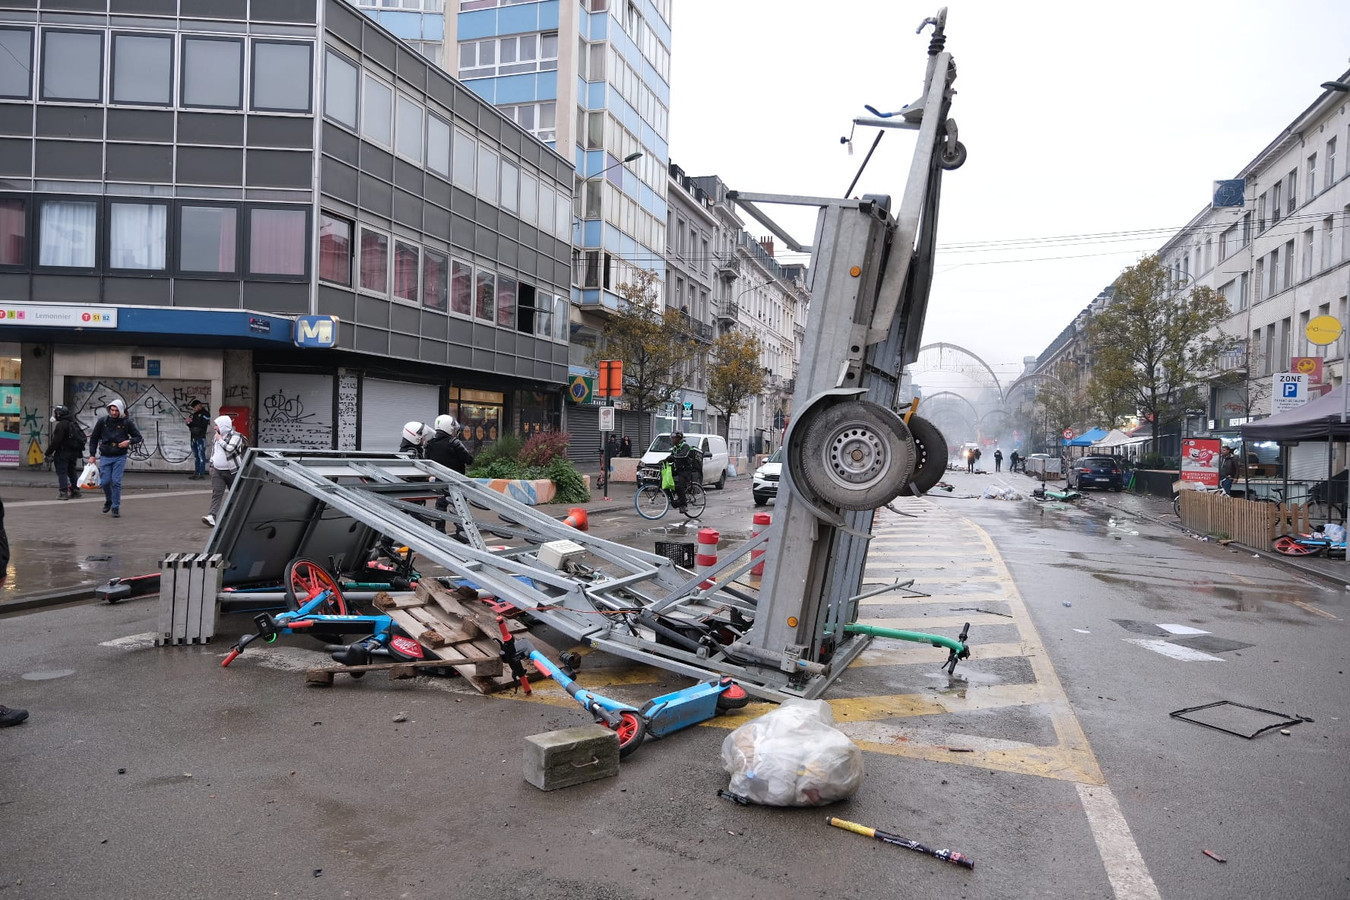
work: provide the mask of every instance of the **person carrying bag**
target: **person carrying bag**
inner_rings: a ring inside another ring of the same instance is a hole
[[[114,518],[120,517],[120,503],[123,475],[130,449],[143,443],[142,435],[131,420],[123,414],[122,403],[119,399],[107,403],[107,414],[99,418],[89,437],[89,462],[98,464],[99,482],[105,494],[104,514],[110,512]]]

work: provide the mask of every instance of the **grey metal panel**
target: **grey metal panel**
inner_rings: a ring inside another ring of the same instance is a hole
[[[170,306],[171,294],[171,284],[168,278],[129,278],[110,276],[104,280],[104,302],[116,304],[155,306]]]
[[[451,226],[451,217],[449,212],[437,206],[429,204],[424,204],[423,211],[424,220],[423,227],[426,234],[446,241],[450,240]]]
[[[35,274],[32,279],[31,296],[34,301],[81,302],[97,302],[100,297],[100,279],[96,276],[49,275]]]
[[[180,15],[185,18],[189,17],[215,19],[247,19],[247,0],[180,0]]]
[[[317,301],[318,307],[317,312],[321,315],[336,315],[344,323],[352,322],[354,318],[356,296],[353,292],[330,286],[319,284]],[[340,335],[342,331],[341,325],[339,331]]]
[[[311,185],[314,156],[309,152],[248,149],[247,154],[247,183],[251,186],[261,186],[299,188],[307,188]]]
[[[255,20],[312,24],[316,22],[317,0],[264,0],[260,2],[255,0],[253,7],[253,16]]]
[[[420,323],[416,329],[423,338],[438,341],[445,341],[448,336],[448,317],[444,314],[423,310]],[[444,350],[442,349],[440,357],[444,358]]]
[[[32,163],[33,143],[31,139],[0,139],[0,175],[11,176],[22,176],[27,177],[32,175]]]
[[[393,356],[409,359],[420,359],[419,348],[419,338],[415,335],[402,334],[395,331],[389,334],[389,353]]]
[[[540,164],[540,160],[542,156],[542,145],[536,140],[530,139],[521,141],[519,151],[521,157],[524,162],[537,168]]]
[[[237,185],[242,184],[243,166],[243,155],[241,150],[233,149],[184,147],[176,147],[177,154],[176,179],[179,184],[206,184]]]
[[[358,202],[358,174],[356,170],[331,159],[323,158],[321,163],[320,176],[321,191],[354,204]]]
[[[424,199],[431,203],[449,210],[451,204],[452,190],[451,185],[446,181],[432,173],[427,172],[424,179],[422,192]]]
[[[453,112],[457,93],[454,82],[450,81],[446,75],[438,70],[429,72],[428,94]]]
[[[393,190],[391,186],[363,172],[360,176],[359,195],[359,205],[388,218],[392,216]]]
[[[521,131],[506,124],[500,125],[500,134],[502,146],[513,153],[519,155],[523,134]]]
[[[474,221],[460,214],[452,216],[451,244],[470,252],[474,249]]]
[[[392,179],[394,184],[398,187],[420,195],[423,191],[423,169],[400,159],[395,159]]]
[[[513,356],[517,354],[517,347],[518,335],[514,332],[501,329],[496,329],[493,338],[493,345],[498,352],[502,354]]]
[[[37,106],[36,134],[41,137],[72,138],[92,138],[99,139],[103,138],[104,117],[102,108],[80,107],[67,107],[42,104]]]
[[[240,282],[230,280],[200,280],[181,278],[174,279],[174,294],[173,305],[179,307],[203,307],[237,309],[242,308]]]
[[[421,313],[420,308],[392,302],[389,306],[389,327],[391,331],[406,334],[410,333],[414,334],[418,332],[421,322]]]
[[[103,166],[103,143],[90,143],[55,141],[39,141],[36,150],[35,177],[57,179],[101,179]]]
[[[390,71],[395,71],[396,65],[396,44],[371,22],[367,22],[363,32],[362,48],[367,55]]]
[[[424,335],[419,344],[418,356],[421,361],[431,364],[444,365],[447,359],[447,346],[445,342],[428,338]]]
[[[405,80],[419,91],[426,91],[429,62],[424,58],[400,46],[397,49],[397,73],[400,78]]]
[[[30,276],[26,274],[10,273],[0,273],[0,296],[12,302],[21,302],[29,299],[30,291]]]
[[[422,217],[422,212],[425,205],[420,197],[401,190],[394,190],[393,218],[398,222],[421,231],[423,226]]]
[[[570,263],[555,260],[554,267],[554,276],[552,280],[554,285],[566,286],[572,284],[572,275]],[[560,287],[556,292],[562,294],[568,293],[566,287]]]
[[[7,0],[6,6],[24,9],[37,9],[37,0]]]
[[[247,143],[251,147],[268,147],[302,149],[311,149],[313,142],[313,117],[289,116],[272,116],[249,114],[247,127],[248,139]]]
[[[138,14],[157,14],[174,15],[177,11],[177,0],[110,0],[110,12],[117,14],[121,13]]]
[[[174,113],[169,111],[118,109],[108,109],[107,114],[107,136],[109,140],[121,140],[171,143],[174,139]]]
[[[234,146],[243,146],[245,120],[244,116],[236,114],[180,112],[178,119],[178,128],[177,139],[179,143],[190,144],[212,144]]]
[[[501,114],[497,112],[493,106],[487,104],[479,98],[479,109],[477,119],[480,136],[500,140],[502,131],[502,121]]]
[[[519,234],[522,228],[519,222],[514,216],[507,213],[501,213],[498,218],[498,230],[502,237],[507,241],[514,242],[518,240]]]
[[[106,0],[46,0],[43,4],[45,10],[105,11],[106,11]]]
[[[380,329],[367,327],[360,325],[354,325],[351,330],[353,334],[353,346],[357,351],[384,355],[388,352],[388,332]]]
[[[513,241],[506,238],[497,239],[497,252],[493,254],[501,265],[511,268],[517,268],[518,252],[518,245]]]
[[[0,134],[12,135],[31,136],[34,129],[34,107],[29,104],[5,104],[0,106]]]
[[[469,346],[472,342],[473,336],[472,323],[467,320],[456,317],[449,317],[447,321],[447,339],[456,345]]]
[[[355,320],[362,325],[373,326],[383,329],[389,329],[390,303],[386,300],[357,294]]]
[[[328,0],[325,11],[324,20],[326,29],[354,47],[360,47],[364,17],[353,9],[349,3],[338,0]]]
[[[105,167],[107,179],[111,181],[144,182],[171,182],[173,173],[173,148],[167,145],[124,144],[108,143]]]
[[[309,285],[305,283],[288,283],[252,281],[244,280],[243,285],[244,308],[284,315],[304,315],[309,313]]]
[[[359,168],[366,172],[376,175],[386,181],[393,181],[393,156],[386,151],[366,141],[362,141],[360,145]]]
[[[322,129],[321,138],[321,151],[354,166],[359,166],[359,139],[354,135],[325,121]]]
[[[448,355],[447,360],[450,365],[461,368],[467,368],[471,366],[473,359],[473,353],[471,347],[459,344],[452,343],[448,345]]]

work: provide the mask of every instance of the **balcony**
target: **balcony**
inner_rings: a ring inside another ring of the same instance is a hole
[[[1247,349],[1247,343],[1244,339],[1234,347],[1219,355],[1216,363],[1218,371],[1223,373],[1236,372],[1246,372],[1248,368]]]
[[[716,315],[719,320],[727,320],[734,324],[739,319],[739,304],[734,300],[721,300],[716,305]]]
[[[720,254],[714,255],[714,266],[716,275],[732,280],[740,276],[740,262],[734,253],[724,255]]]
[[[681,325],[685,332],[706,343],[711,343],[713,336],[713,330],[711,325],[696,320],[687,313],[680,311]]]

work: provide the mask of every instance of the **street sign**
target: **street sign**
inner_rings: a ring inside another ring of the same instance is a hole
[[[615,428],[615,407],[604,406],[598,409],[599,415],[599,431],[613,431]]]
[[[1319,346],[1330,344],[1338,338],[1342,331],[1341,323],[1333,316],[1325,315],[1316,317],[1309,321],[1305,329],[1306,336],[1310,342]]]
[[[1274,415],[1298,408],[1306,402],[1309,396],[1308,385],[1308,376],[1300,373],[1276,373],[1273,377],[1273,390],[1271,402],[1271,413]]]
[[[1063,438],[1066,440],[1072,440],[1076,436],[1074,430],[1071,428],[1066,428],[1062,433]]]

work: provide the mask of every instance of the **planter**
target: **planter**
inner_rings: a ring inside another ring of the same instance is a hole
[[[478,478],[474,480],[525,505],[535,506],[553,502],[556,495],[556,484],[548,479],[494,479]],[[588,490],[590,489],[590,476],[583,476]]]

